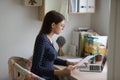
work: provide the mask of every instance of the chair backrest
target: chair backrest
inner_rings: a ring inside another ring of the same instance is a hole
[[[36,75],[30,71],[32,64],[33,63],[29,60],[21,57],[11,57],[11,59],[10,57],[8,61],[9,69],[9,75],[11,80],[46,80]]]

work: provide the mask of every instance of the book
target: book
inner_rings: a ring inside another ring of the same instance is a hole
[[[98,36],[88,35],[86,36],[85,37],[85,46],[84,50],[85,48],[85,53],[94,54],[102,54],[106,55],[107,51],[107,42],[108,36]]]
[[[78,10],[78,5],[77,7],[78,3],[78,0],[70,0],[70,12],[77,12]]]

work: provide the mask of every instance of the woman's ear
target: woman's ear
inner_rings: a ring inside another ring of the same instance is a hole
[[[53,29],[55,25],[55,23],[52,23],[51,26]]]

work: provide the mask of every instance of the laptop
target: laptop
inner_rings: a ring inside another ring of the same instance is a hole
[[[101,62],[92,64],[87,64],[87,67],[86,65],[80,66],[80,71],[87,72],[102,72],[103,70],[107,59],[106,56],[104,56]]]

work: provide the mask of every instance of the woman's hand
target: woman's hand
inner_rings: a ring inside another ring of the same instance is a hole
[[[69,62],[68,60],[67,64],[68,66],[71,65],[75,68],[72,69],[79,69],[81,67],[79,66],[73,66],[75,65],[79,62]]]
[[[65,68],[61,70],[54,70],[54,75],[65,75],[70,76],[72,71],[73,69],[74,71],[74,67],[71,65],[70,65]]]
[[[71,65],[67,67],[62,70],[63,75],[67,75],[70,76],[72,71],[73,69],[74,71],[74,67]]]

